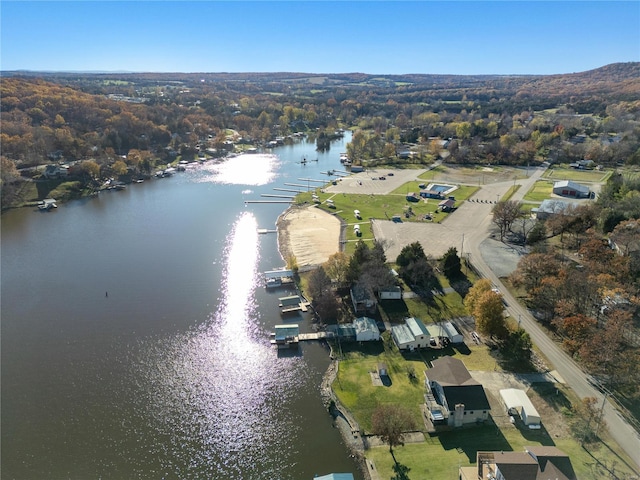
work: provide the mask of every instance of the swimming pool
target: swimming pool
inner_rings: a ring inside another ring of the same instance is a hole
[[[427,190],[436,191],[443,195],[445,195],[449,194],[458,188],[456,187],[458,186],[443,184],[430,184],[427,186]]]

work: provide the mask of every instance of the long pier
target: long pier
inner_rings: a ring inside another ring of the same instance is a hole
[[[299,181],[315,182],[324,184],[329,182],[326,181],[328,180],[322,180],[307,178],[298,178]]]
[[[247,204],[258,204],[263,203],[261,204],[270,203],[276,203],[291,204],[293,201],[293,199],[289,200],[245,200],[244,203]]]
[[[290,192],[299,193],[303,193],[303,191],[295,189],[290,189],[280,188],[274,187],[273,190],[276,191]]]
[[[307,189],[310,187],[307,185],[292,183],[284,183],[284,185],[288,186],[292,186],[305,188]]]
[[[283,198],[289,199],[293,199],[296,197],[291,195],[286,195],[268,194],[261,194],[261,197]]]

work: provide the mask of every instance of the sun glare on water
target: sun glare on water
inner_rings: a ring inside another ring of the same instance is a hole
[[[242,154],[237,156],[226,159],[219,163],[205,164],[202,169],[203,175],[200,181],[207,182],[212,182],[226,184],[236,184],[257,186],[267,184],[275,179],[278,157],[270,154]]]
[[[195,330],[152,346],[144,363],[148,371],[148,397],[144,408],[154,416],[152,421],[164,436],[171,438],[171,443],[160,446],[162,461],[174,474],[183,475],[185,470],[194,468],[203,475],[213,475],[217,478],[241,478],[249,472],[252,478],[271,478],[282,466],[265,452],[277,449],[285,456],[294,456],[284,439],[297,427],[292,425],[283,405],[294,394],[305,364],[298,359],[278,359],[268,342],[267,335],[259,326],[255,291],[258,281],[259,242],[256,217],[247,212],[239,217],[229,235],[224,255],[225,268],[218,307],[209,320]]]

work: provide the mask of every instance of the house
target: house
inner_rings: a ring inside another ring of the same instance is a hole
[[[539,428],[541,422],[539,414],[531,402],[524,390],[510,388],[500,390],[500,396],[508,414],[513,415],[519,415],[525,425],[529,426],[530,429]]]
[[[576,207],[577,204],[566,201],[551,199],[547,199],[542,202],[538,208],[533,208],[531,212],[539,220],[545,220],[556,215],[572,215],[573,211]]]
[[[481,384],[473,379],[462,361],[449,356],[445,356],[432,361],[432,368],[425,371],[425,383],[428,395],[432,394],[437,403],[442,406],[441,412],[447,425],[457,427],[469,424],[485,422],[489,418],[490,406],[487,397]]]
[[[454,200],[450,198],[440,201],[437,207],[439,207],[441,211],[446,212],[453,210],[455,206],[455,200]]]
[[[424,198],[440,199],[444,198],[443,194],[439,191],[435,190],[421,189],[420,192],[420,196]]]
[[[367,317],[359,317],[354,320],[353,325],[355,332],[356,341],[378,341],[380,338],[380,331],[374,319]]]
[[[420,200],[420,196],[413,192],[410,192],[406,194],[406,200],[410,202],[419,202]]]
[[[428,347],[431,337],[428,330],[422,321],[416,318],[412,317],[405,319],[405,324],[393,326],[391,330],[392,337],[400,350],[409,350],[413,351],[416,348],[421,348]]]
[[[569,457],[555,446],[524,446],[524,452],[497,452],[477,451],[477,457],[476,466],[459,468],[459,480],[576,480],[577,478]]]
[[[555,182],[553,188],[553,194],[567,197],[582,198],[588,198],[591,193],[588,187],[569,180]]]
[[[45,167],[44,174],[45,178],[56,178],[67,177],[69,172],[69,167],[65,165],[58,165],[50,164]]]
[[[375,313],[377,306],[377,301],[371,287],[361,283],[356,283],[351,289],[351,298],[355,313],[364,315]]]

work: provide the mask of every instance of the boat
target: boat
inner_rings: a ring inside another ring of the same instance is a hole
[[[48,211],[54,208],[57,208],[56,200],[54,199],[44,199],[38,203],[38,209],[41,211]]]
[[[281,286],[282,282],[281,278],[268,278],[265,280],[265,284],[266,288],[276,288]]]

